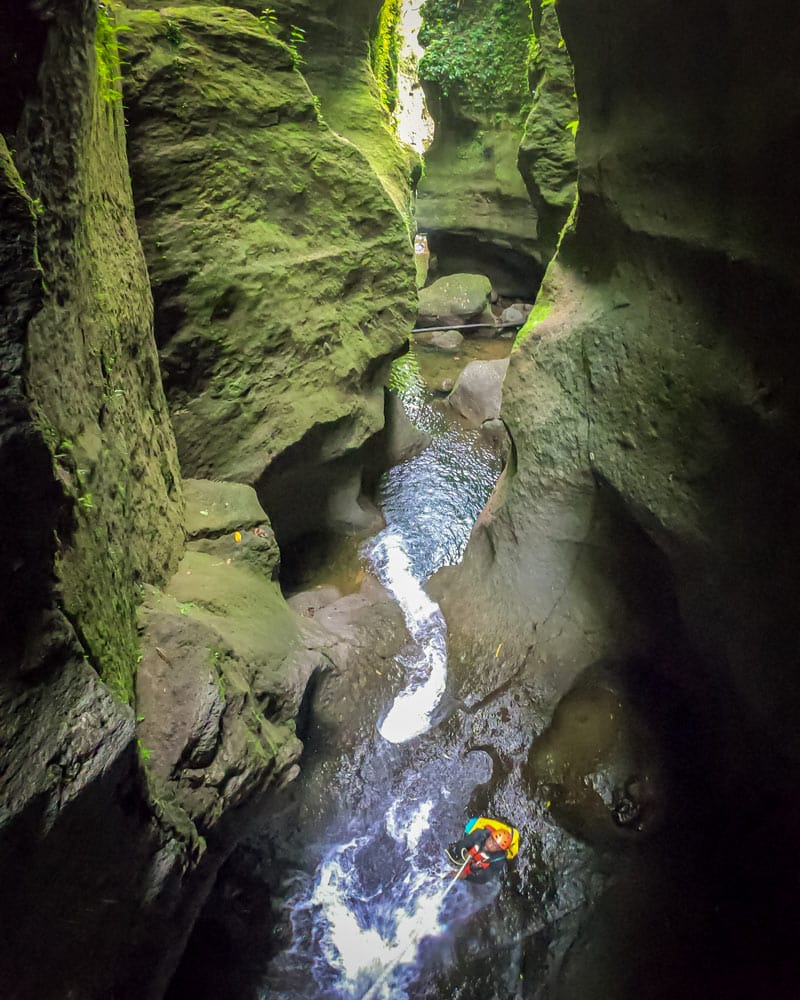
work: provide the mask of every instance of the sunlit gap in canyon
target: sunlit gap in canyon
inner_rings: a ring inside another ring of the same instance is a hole
[[[424,50],[418,42],[418,35],[421,25],[421,8],[425,0],[403,0],[400,15],[400,47],[398,63],[397,82],[398,91],[395,112],[395,121],[398,138],[422,156],[434,139],[434,122],[427,109],[424,92],[419,81],[417,67]]]

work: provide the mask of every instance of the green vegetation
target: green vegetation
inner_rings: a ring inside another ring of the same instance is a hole
[[[264,8],[258,19],[265,31],[271,36],[283,42],[288,48],[291,54],[292,62],[296,70],[305,62],[298,48],[306,42],[305,29],[293,24],[288,27],[288,37],[280,37],[287,32],[281,25],[273,8]]]
[[[258,19],[268,34],[277,35],[280,27],[275,11],[271,8],[264,8]]]
[[[521,0],[501,0],[488,4],[458,0],[427,0],[422,11],[424,20],[419,39],[426,50],[419,64],[420,75],[425,79],[438,84],[445,96],[460,96],[483,110],[516,111],[523,105],[526,113],[529,96],[526,69],[530,31],[528,5]]]
[[[167,40],[173,47],[178,48],[184,41],[184,37],[181,29],[179,25],[173,21],[168,19],[165,23],[164,29],[164,33]]]
[[[98,81],[98,92],[103,101],[110,104],[122,100],[122,92],[118,85],[122,78],[119,74],[119,54],[120,48],[117,38],[117,32],[125,30],[125,26],[116,26],[113,13],[109,7],[101,2],[98,7],[95,37],[95,49],[97,61]]]
[[[543,299],[541,291],[536,302],[525,323],[519,330],[515,338],[512,350],[518,349],[527,338],[535,331],[536,327],[548,317],[552,309],[552,302]]]
[[[394,110],[397,100],[397,84],[399,38],[400,0],[385,0],[380,12],[377,30],[370,51],[370,63],[378,88],[381,104],[390,113]]]

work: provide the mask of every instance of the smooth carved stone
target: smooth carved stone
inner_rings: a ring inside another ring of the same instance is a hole
[[[503,382],[509,363],[509,358],[490,361],[475,361],[468,364],[460,374],[448,399],[452,407],[474,426],[481,426],[485,421],[499,418]]]

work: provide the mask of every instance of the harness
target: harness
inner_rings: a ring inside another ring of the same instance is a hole
[[[470,870],[473,871],[477,869],[484,870],[490,867],[491,864],[506,861],[506,852],[501,852],[493,854],[483,850],[476,845],[469,849],[470,861]]]

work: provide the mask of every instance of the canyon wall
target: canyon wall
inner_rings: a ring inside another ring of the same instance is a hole
[[[244,482],[256,486],[282,545],[314,530],[363,530],[377,521],[362,497],[363,445],[384,427],[384,385],[390,362],[402,349],[416,306],[407,206],[410,170],[383,121],[376,85],[367,71],[368,14],[360,23],[331,10],[304,17],[304,11],[276,9],[269,19],[234,5],[179,6],[124,11],[127,67],[123,86],[129,121],[128,138],[137,215],[154,290],[157,338],[183,474]],[[328,124],[326,102],[308,88],[304,70],[328,94],[332,72],[340,85],[331,120],[346,126],[362,116],[361,131],[373,134],[368,155]],[[331,51],[338,52],[338,68],[331,67]]]
[[[695,982],[725,993],[731,974],[772,995],[788,995],[775,969],[791,946],[771,918],[791,905],[785,877],[796,835],[800,694],[795,665],[800,527],[796,502],[800,473],[796,446],[798,355],[794,318],[798,304],[798,218],[793,173],[798,151],[798,97],[793,66],[799,27],[789,4],[777,5],[768,35],[756,29],[747,4],[715,2],[683,19],[654,1],[631,5],[558,0],[557,13],[574,66],[580,113],[578,136],[579,201],[508,368],[502,414],[513,441],[511,462],[474,531],[463,565],[443,582],[456,696],[471,705],[512,675],[554,703],[589,664],[609,659],[630,664],[629,683],[667,685],[683,704],[682,718],[691,731],[690,786],[666,810],[708,837],[694,900],[707,892],[720,916],[693,945],[727,958],[693,967]],[[577,941],[553,982],[553,996],[592,995],[590,983],[601,983],[601,995],[625,996],[649,961],[647,950],[627,948],[595,918],[593,931]],[[533,795],[550,767],[542,742],[528,763]],[[740,900],[747,899],[762,932],[747,940],[740,934]],[[599,764],[594,757],[571,779],[586,788]],[[728,898],[724,871],[739,873],[739,901]],[[686,738],[674,730],[672,752]]]
[[[29,4],[2,13],[2,84],[7,97],[0,115],[0,256],[2,263],[0,413],[2,642],[0,661],[0,868],[3,874],[0,993],[15,1000],[161,996],[220,864],[276,786],[295,778],[301,745],[294,732],[310,677],[331,665],[323,635],[308,636],[280,594],[276,534],[251,485],[256,482],[283,538],[321,523],[360,529],[375,516],[361,505],[363,446],[383,429],[384,374],[402,346],[415,309],[414,268],[407,214],[409,159],[385,131],[366,155],[328,126],[299,69],[299,47],[329,33],[331,12],[312,5],[280,9],[277,28],[258,20],[260,12],[209,5],[157,12],[72,0]],[[366,41],[376,4],[350,6],[341,18],[363,103],[380,116],[377,86],[365,71]],[[287,454],[288,482],[265,474]],[[338,498],[327,509],[323,482]],[[240,482],[181,478],[191,473]]]
[[[152,331],[152,300],[134,219],[125,152],[122,108],[112,93],[118,70],[112,24],[89,2],[78,2],[21,10],[4,42],[13,52],[5,71],[17,79],[3,129],[3,316],[3,666],[0,681],[0,723],[3,763],[0,779],[0,866],[3,872],[2,921],[7,933],[0,962],[1,991],[8,997],[100,996],[147,936],[139,906],[150,892],[155,913],[169,878],[180,881],[181,850],[155,875],[152,864],[170,841],[148,808],[131,707],[138,652],[136,609],[144,582],[159,583],[176,568],[182,544],[182,498],[175,446],[161,385]],[[92,941],[92,962],[87,962],[82,942]]]

